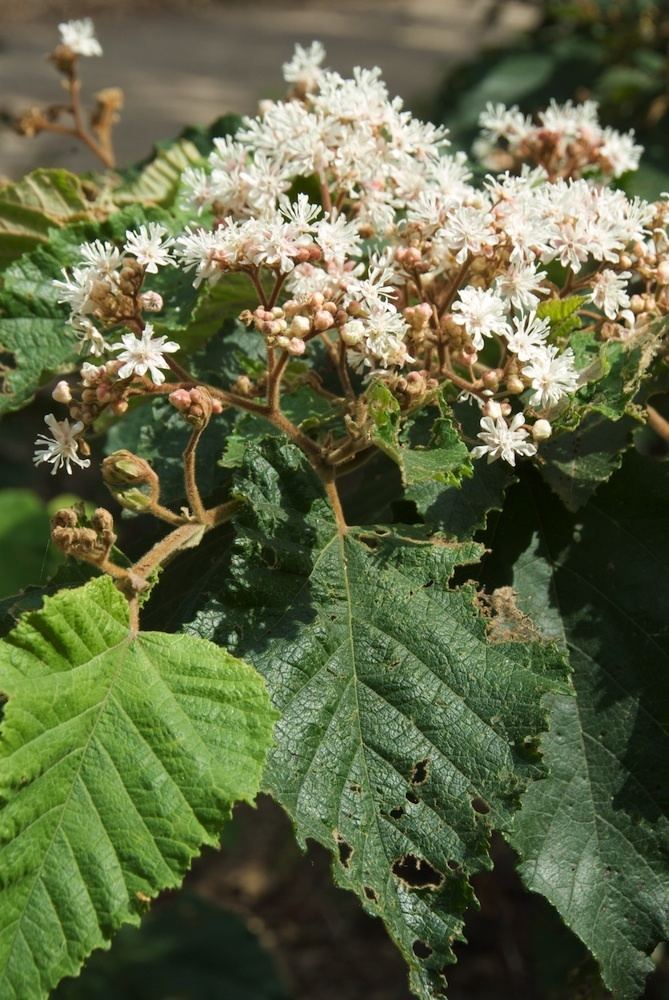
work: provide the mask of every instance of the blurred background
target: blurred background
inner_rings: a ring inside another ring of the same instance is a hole
[[[479,112],[488,100],[518,103],[524,111],[535,111],[551,98],[598,99],[605,124],[635,129],[648,152],[643,170],[625,185],[651,199],[669,188],[669,0],[353,0],[0,0],[0,177],[14,180],[37,165],[87,170],[95,165],[83,148],[55,135],[21,138],[9,128],[12,116],[29,105],[55,100],[59,80],[43,57],[55,45],[59,20],[92,15],[105,57],[83,61],[85,93],[116,84],[125,90],[126,104],[115,138],[121,166],[145,157],[155,142],[173,137],[187,124],[210,122],[225,112],[253,113],[260,98],[282,96],[281,63],[289,58],[295,43],[321,39],[328,52],[327,65],[348,74],[354,65],[381,66],[390,89],[420,116],[449,124],[456,148],[470,149]],[[162,895],[141,930],[124,930],[109,953],[96,955],[80,979],[65,981],[55,996],[67,1000],[410,1000],[404,966],[379,922],[367,917],[353,897],[331,886],[327,854],[312,845],[305,855],[296,846],[290,824],[277,806],[262,798],[258,810],[239,809],[220,852],[208,851],[196,863],[183,893]],[[474,879],[482,908],[470,916],[466,929],[469,945],[457,947],[459,961],[449,976],[449,1000],[600,1000],[609,996],[586,952],[541,898],[523,892],[510,850],[499,840],[494,847],[495,869]],[[31,444],[51,403],[47,387],[29,408],[4,420],[0,432],[0,598],[49,575],[55,557],[47,545],[49,506],[67,489],[92,502],[106,502],[93,477],[60,479],[30,465]],[[656,952],[658,968],[647,987],[646,1000],[669,1000],[669,973],[664,953]]]

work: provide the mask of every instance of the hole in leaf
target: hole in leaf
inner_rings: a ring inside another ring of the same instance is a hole
[[[408,791],[405,796],[407,800],[413,804],[417,804],[420,800],[412,791]]]
[[[447,860],[447,865],[450,870],[455,871],[459,869],[460,867],[459,863],[452,859]]]
[[[365,894],[368,899],[374,902],[378,902],[378,898],[377,894],[374,889],[368,886],[365,886],[364,889]]]
[[[439,888],[443,880],[443,875],[426,860],[411,854],[407,854],[393,862],[392,870],[395,875],[411,888]]]
[[[348,868],[353,849],[344,839],[337,836],[337,841],[339,860],[343,867]]]
[[[484,815],[490,813],[490,807],[486,801],[480,797],[476,796],[471,801],[472,808],[478,813]]]
[[[415,763],[412,770],[411,779],[412,784],[422,784],[427,780],[428,774],[429,759],[425,758]]]
[[[391,818],[397,820],[401,819],[404,814],[404,810],[401,806],[397,806],[390,810],[389,814]]]
[[[412,950],[417,957],[421,959],[426,959],[431,956],[433,949],[423,941],[417,940],[412,943]]]

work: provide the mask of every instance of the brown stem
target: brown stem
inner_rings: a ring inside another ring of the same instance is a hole
[[[651,405],[647,404],[646,408],[649,426],[666,442],[669,443],[669,422]]]
[[[231,500],[223,503],[206,511],[208,523],[213,527],[229,521],[236,511],[240,509],[243,505],[242,500]]]
[[[242,271],[247,274],[252,282],[257,293],[261,304],[263,308],[268,309],[268,303],[266,295],[258,276],[257,270],[252,268],[247,268]]]
[[[329,187],[325,178],[320,173],[318,174],[321,197],[324,213],[325,215],[331,215],[333,206]]]
[[[279,408],[281,383],[284,372],[290,358],[289,352],[284,350],[269,373],[267,388],[267,402],[270,412],[276,412]]]
[[[184,472],[184,481],[187,498],[191,512],[201,524],[207,523],[208,519],[207,512],[202,501],[196,479],[196,455],[198,443],[205,427],[194,428],[183,454]]]
[[[270,310],[275,306],[279,294],[287,276],[286,274],[280,273],[277,277],[274,288],[272,291],[270,298],[267,304],[267,309]]]
[[[154,569],[165,564],[181,550],[194,547],[198,544],[206,529],[205,525],[191,522],[180,526],[171,532],[158,542],[134,564],[131,571],[145,581]]]
[[[334,514],[339,534],[343,537],[347,532],[348,528],[341,503],[333,472],[332,471],[327,475],[323,475],[324,488]]]

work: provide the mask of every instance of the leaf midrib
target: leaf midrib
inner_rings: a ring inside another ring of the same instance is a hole
[[[2,979],[6,979],[19,932],[24,936],[22,927],[25,915],[29,908],[36,888],[41,879],[48,858],[57,837],[61,830],[66,812],[70,802],[75,786],[80,779],[84,761],[88,752],[91,742],[107,706],[114,686],[125,665],[124,657],[119,655],[118,664],[111,675],[107,692],[100,703],[98,712],[81,753],[79,763],[71,781],[68,793],[60,808],[60,816],[44,853],[40,864],[35,874],[32,886],[21,913],[15,920],[16,930],[7,951],[7,956],[4,969],[1,973]],[[96,660],[112,652],[117,654],[124,646],[132,644],[134,636],[129,632],[115,645],[107,648],[86,663],[88,667]],[[61,922],[61,931],[65,937]]]

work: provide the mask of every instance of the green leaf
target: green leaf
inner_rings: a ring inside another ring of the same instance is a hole
[[[472,467],[472,476],[464,478],[458,486],[446,485],[434,480],[411,485],[405,492],[406,498],[414,503],[425,523],[449,537],[464,541],[471,538],[486,525],[488,512],[502,509],[505,491],[516,480],[508,464],[500,461],[489,464],[483,461],[475,461]],[[473,438],[479,428],[480,411],[468,403],[455,406],[454,414],[466,434]]]
[[[0,188],[0,267],[5,265],[39,244],[48,242],[49,230],[55,226],[62,226],[81,219],[92,218],[97,210],[79,178],[64,169],[46,169],[40,168],[30,173],[19,182]]]
[[[472,469],[468,450],[450,417],[446,415],[446,408],[440,406],[440,415],[435,417],[431,407],[429,413],[424,411],[410,418],[403,429],[401,422],[402,418],[399,402],[382,382],[376,381],[368,389],[365,395],[369,416],[373,423],[372,440],[380,448],[398,465],[404,485],[409,486],[432,482],[444,483],[455,486],[466,476],[471,475]],[[425,432],[429,425],[429,435]]]
[[[256,937],[244,924],[241,918],[191,893],[182,892],[148,914],[139,929],[127,927],[121,930],[109,952],[96,952],[78,978],[65,980],[53,994],[53,1000],[120,1000],[164,1000],[168,997],[178,997],[184,1000],[286,1000],[287,996],[271,960]]]
[[[175,199],[178,190],[181,174],[187,167],[201,164],[202,158],[199,149],[187,139],[181,139],[165,148],[158,148],[153,158],[141,168],[138,174],[127,181],[113,192],[114,202],[120,206],[137,202],[141,204],[170,205]]]
[[[574,295],[563,299],[554,299],[540,303],[537,308],[537,315],[541,318],[546,318],[550,322],[552,338],[559,339],[570,335],[582,325],[578,314],[580,309],[587,301],[586,297]]]
[[[75,356],[72,333],[62,320],[39,317],[0,318],[0,351],[12,356],[9,364],[0,364],[0,374],[2,378],[2,388],[0,392],[0,415],[19,408],[30,401],[38,387],[55,373],[70,370]]]
[[[589,413],[576,430],[560,434],[541,445],[536,463],[541,475],[570,511],[576,511],[585,504],[600,486],[620,467],[624,453],[632,442],[632,433],[638,425],[634,418],[626,416],[614,422],[596,413]]]
[[[59,556],[49,542],[49,517],[46,506],[33,491],[20,489],[8,489],[0,491],[0,548],[2,552],[2,562],[0,566],[0,599],[15,594],[29,585],[48,579],[59,561]]]
[[[127,604],[108,578],[104,577],[47,599],[42,611],[27,615],[0,646],[0,688],[7,696],[0,747],[0,785],[3,802],[0,829],[2,888],[0,896],[0,995],[28,1000],[44,997],[63,976],[75,974],[90,951],[105,944],[122,923],[138,923],[145,899],[178,884],[203,844],[214,845],[236,799],[252,800],[257,791],[274,717],[261,680],[250,667],[210,644],[186,636],[135,632],[129,628]]]
[[[577,699],[557,697],[543,746],[549,774],[526,792],[511,841],[521,854],[521,872],[528,887],[545,895],[599,961],[605,982],[619,1000],[632,1000],[642,994],[644,978],[653,967],[648,955],[669,932],[669,875],[666,850],[669,833],[669,795],[665,777],[669,748],[669,631],[664,582],[669,558],[669,463],[647,460],[631,450],[619,472],[574,519],[533,479],[523,487],[495,532],[498,539],[514,537],[517,551],[512,582],[522,608],[551,636],[564,642],[570,653]],[[509,553],[499,553],[508,566]]]
[[[597,412],[613,421],[618,420],[627,413],[636,414],[633,402],[663,342],[667,327],[666,319],[652,324],[648,329],[630,337],[627,341],[597,341],[591,333],[576,333],[571,341],[582,383],[573,400],[572,409],[579,419],[588,413]]]
[[[294,819],[301,842],[312,837],[333,851],[336,882],[357,893],[367,911],[381,917],[409,964],[413,989],[425,999],[444,994],[443,965],[455,961],[451,943],[462,938],[463,912],[475,902],[468,876],[488,866],[490,828],[508,826],[524,783],[539,772],[535,741],[544,726],[543,693],[563,688],[563,662],[553,646],[539,642],[514,642],[506,631],[489,637],[471,586],[450,590],[449,580],[456,566],[478,559],[480,546],[425,539],[421,532],[353,529],[340,535],[319,483],[296,448],[271,438],[264,446],[248,446],[234,492],[247,501],[235,525],[238,539],[230,563],[231,583],[216,580],[214,592],[190,628],[221,643],[238,645],[264,675],[280,718],[264,781]]]

